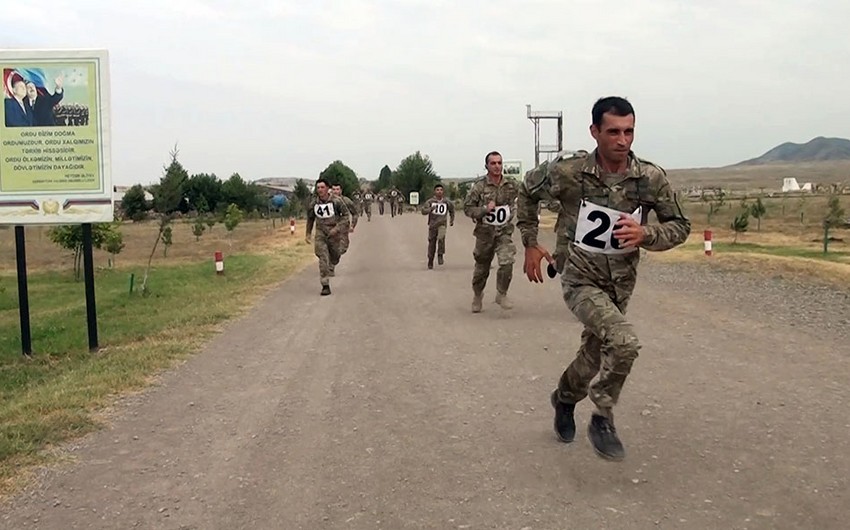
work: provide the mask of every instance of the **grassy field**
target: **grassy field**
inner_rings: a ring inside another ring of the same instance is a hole
[[[100,352],[88,353],[84,285],[73,280],[71,256],[51,243],[43,227],[26,230],[30,304],[34,355],[29,359],[21,354],[14,255],[14,231],[0,229],[0,434],[0,495],[10,492],[23,483],[32,467],[56,457],[51,447],[97,428],[105,421],[101,413],[119,395],[145,387],[157,373],[196,351],[223,321],[239,314],[265,293],[312,260],[312,247],[303,242],[303,223],[292,237],[287,226],[273,230],[270,223],[257,221],[240,223],[229,239],[220,225],[196,242],[189,224],[179,223],[174,228],[173,244],[166,257],[157,249],[149,282],[151,296],[128,293],[131,272],[140,280],[156,234],[154,223],[123,225],[126,245],[113,269],[106,268],[107,254],[96,252],[96,295]],[[215,275],[214,251],[224,252],[225,275]]]
[[[756,192],[763,188],[767,191],[781,191],[784,177],[795,177],[800,185],[809,182],[826,185],[843,182],[845,186],[850,186],[850,161],[824,161],[820,162],[801,162],[790,164],[778,164],[743,166],[733,166],[717,168],[667,169],[668,175],[676,187],[685,187],[698,186],[706,188],[719,187],[730,190]]]
[[[844,288],[850,287],[850,229],[835,229],[830,232],[829,253],[823,254],[823,232],[821,224],[826,209],[827,197],[809,195],[805,199],[776,197],[763,199],[766,211],[759,230],[756,219],[750,217],[748,231],[739,234],[735,244],[735,234],[730,225],[733,219],[741,210],[741,199],[731,200],[713,215],[710,222],[708,218],[709,205],[699,201],[684,202],[683,207],[692,223],[692,234],[685,244],[668,252],[652,254],[654,258],[671,261],[703,261],[722,268],[750,270],[766,274],[790,277],[804,281],[824,282]],[[551,230],[555,221],[555,215],[544,210],[541,217],[541,230]],[[711,230],[713,252],[710,258],[704,257],[704,232],[707,228]],[[839,197],[846,217],[850,217],[850,196]]]

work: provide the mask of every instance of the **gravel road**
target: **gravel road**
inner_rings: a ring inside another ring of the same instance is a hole
[[[556,281],[531,285],[521,274],[521,246],[511,292],[516,308],[506,312],[493,303],[495,268],[481,314],[471,314],[472,226],[462,215],[448,233],[447,265],[430,271],[425,268],[426,228],[422,215],[363,219],[332,283],[333,296],[321,298],[315,265],[281,285],[246,316],[234,322],[187,363],[163,376],[147,393],[123,400],[111,426],[68,447],[76,462],[44,472],[40,483],[0,508],[1,528],[290,529],[656,529],[845,528],[850,515],[850,455],[848,295],[753,276],[724,273],[697,265],[677,265],[645,259],[629,313],[644,345],[617,408],[617,426],[628,452],[624,462],[608,462],[595,455],[584,433],[591,403],[577,406],[578,440],[565,446],[554,439],[549,393],[579,344],[580,325],[568,314]]]

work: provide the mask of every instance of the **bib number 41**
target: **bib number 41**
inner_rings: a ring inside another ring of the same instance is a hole
[[[613,234],[616,226],[623,212],[609,208],[600,206],[583,200],[578,216],[574,242],[578,247],[591,252],[609,254],[623,254],[635,251],[636,247],[626,248],[621,248],[617,239]],[[638,207],[630,216],[640,224],[642,215],[641,207]]]

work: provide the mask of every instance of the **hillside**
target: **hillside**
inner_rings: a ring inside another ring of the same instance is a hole
[[[775,147],[758,157],[740,162],[734,166],[760,165],[767,164],[805,162],[850,160],[850,140],[839,138],[816,137],[806,143],[802,144],[787,142]]]

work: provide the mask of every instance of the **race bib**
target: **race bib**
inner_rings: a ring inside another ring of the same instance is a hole
[[[392,190],[391,194],[393,197],[397,196],[397,192],[393,191]]]
[[[372,200],[372,195],[370,194],[366,194],[364,197],[365,200]]]
[[[501,205],[496,207],[484,217],[484,223],[493,226],[502,226],[507,223],[511,216],[510,205]]]
[[[432,202],[431,211],[432,215],[442,216],[446,215],[448,210],[447,204],[443,202],[437,202],[433,203]]]
[[[583,200],[578,215],[574,242],[578,247],[590,252],[608,254],[623,254],[637,251],[636,247],[620,249],[618,240],[614,237],[613,232],[622,212],[617,210],[597,205],[591,202]],[[640,205],[630,216],[640,224],[642,217],[642,211]]]
[[[314,209],[315,214],[317,218],[324,219],[331,218],[335,216],[334,204],[331,202],[327,203],[319,203],[315,204]]]

